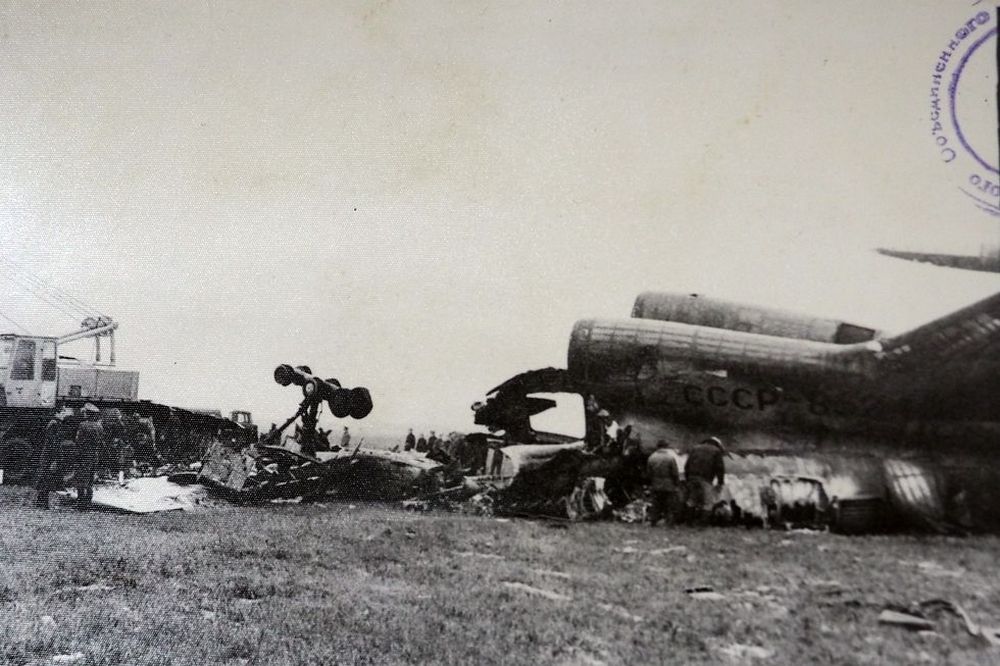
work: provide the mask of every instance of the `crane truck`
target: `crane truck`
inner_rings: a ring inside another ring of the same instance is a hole
[[[59,337],[0,333],[0,466],[7,481],[14,481],[29,478],[33,473],[45,426],[55,413],[65,408],[78,412],[88,401],[104,411],[140,418],[154,425],[157,443],[170,456],[180,459],[197,455],[196,446],[214,438],[243,445],[247,439],[256,439],[256,427],[248,427],[249,413],[236,412],[233,419],[138,399],[139,372],[116,369],[115,361],[114,333],[119,324],[107,316],[84,318],[79,330]],[[59,354],[64,344],[92,338],[94,345],[93,362]],[[107,346],[106,360],[102,359],[102,340]]]

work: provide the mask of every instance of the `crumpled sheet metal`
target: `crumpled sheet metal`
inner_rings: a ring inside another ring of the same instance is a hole
[[[93,508],[126,513],[143,514],[176,511],[190,511],[200,504],[206,493],[206,488],[196,485],[182,485],[170,482],[165,476],[130,479],[123,484],[108,483],[95,486],[91,504]],[[70,497],[76,497],[75,490],[67,490],[60,493]]]
[[[442,489],[444,465],[428,458],[421,453],[409,452],[397,452],[375,449],[360,449],[349,453],[322,454],[322,466],[331,475],[331,490],[337,498],[380,501],[395,501],[427,495]]]
[[[320,495],[328,491],[334,479],[330,471],[317,460],[277,447],[260,446],[248,448],[237,452],[215,445],[207,454],[197,479],[227,499],[239,502],[265,501],[278,498],[307,497]]]
[[[932,630],[936,625],[928,616],[942,611],[953,614],[962,620],[968,633],[990,647],[1000,647],[1000,627],[986,627],[976,623],[962,606],[946,599],[931,599],[920,603],[910,608],[888,608],[882,611],[878,619],[880,623],[891,624],[915,630]]]
[[[605,491],[605,479],[601,477],[588,477],[578,484],[567,500],[566,507],[567,517],[574,521],[595,520],[606,516],[610,513],[611,503]]]

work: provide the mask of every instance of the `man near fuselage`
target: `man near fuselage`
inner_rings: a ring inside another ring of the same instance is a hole
[[[652,495],[652,504],[650,512],[650,525],[655,526],[662,518],[669,526],[675,522],[680,502],[681,482],[677,458],[667,442],[661,439],[657,445],[657,449],[651,454],[646,463],[647,473],[650,480]]]
[[[712,486],[714,482],[719,490],[723,487],[725,478],[725,451],[721,441],[716,437],[710,437],[695,446],[689,453],[684,469],[686,493],[686,504],[689,510],[691,519],[696,522],[703,521],[712,508],[712,501],[715,495]]]

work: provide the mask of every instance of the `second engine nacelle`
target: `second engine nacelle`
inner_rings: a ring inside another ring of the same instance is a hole
[[[869,341],[879,336],[880,332],[874,329],[840,321],[809,316],[773,308],[766,308],[692,294],[685,294],[662,292],[644,292],[637,297],[632,312],[632,318],[660,320],[772,336],[841,344],[849,344]]]

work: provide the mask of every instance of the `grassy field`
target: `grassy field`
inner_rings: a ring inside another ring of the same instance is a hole
[[[441,514],[415,514],[383,507],[336,504],[240,508],[225,505],[188,513],[137,516],[34,510],[27,490],[0,487],[0,662],[7,664],[442,664],[879,663],[992,663],[1000,655],[966,635],[957,621],[942,617],[936,632],[921,634],[876,623],[882,607],[943,596],[961,604],[983,625],[1000,624],[1000,587],[996,575],[1000,541],[994,538],[840,537],[836,535],[713,529],[671,529],[619,524],[558,524]],[[691,596],[685,588],[710,585],[718,595]]]

